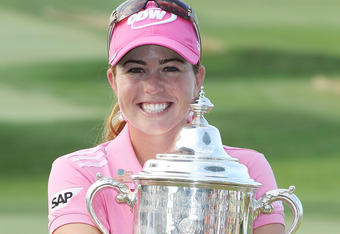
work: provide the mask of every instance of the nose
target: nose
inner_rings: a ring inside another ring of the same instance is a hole
[[[147,93],[152,94],[156,94],[162,92],[164,89],[164,85],[161,76],[156,72],[151,72],[153,73],[149,73],[147,79],[144,80],[144,91]]]

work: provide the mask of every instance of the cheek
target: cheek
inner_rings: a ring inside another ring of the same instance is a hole
[[[128,93],[133,93],[133,90],[136,89],[136,85],[128,79],[124,77],[120,77],[116,79],[116,93],[118,97],[126,97]]]
[[[126,82],[123,82],[117,81],[117,87],[115,92],[119,103],[120,107],[123,107],[125,103],[127,103],[131,98],[131,94],[135,93],[131,90],[131,86],[127,85]]]
[[[185,82],[178,87],[178,90],[182,90],[182,93],[186,95],[185,96],[189,99],[190,99],[194,98],[197,91],[196,89],[195,82],[193,79],[188,79],[187,82]]]

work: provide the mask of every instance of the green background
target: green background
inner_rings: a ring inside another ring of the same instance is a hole
[[[225,145],[255,149],[265,154],[273,168],[279,188],[287,188],[292,184],[296,186],[295,194],[300,198],[304,207],[304,219],[298,233],[336,233],[340,214],[340,203],[338,197],[340,190],[339,174],[340,152],[340,2],[336,0],[217,0],[213,1],[189,0],[189,4],[193,6],[198,16],[203,40],[203,63],[207,70],[205,85],[206,95],[216,107],[205,118],[220,130]],[[106,77],[107,64],[106,43],[106,28],[109,14],[120,2],[109,1],[71,0],[48,1],[44,0],[0,0],[0,221],[0,233],[47,233],[47,182],[51,164],[55,158],[79,149],[91,147],[99,143],[103,122],[111,108],[114,98]],[[291,219],[291,212],[287,206],[287,224]]]

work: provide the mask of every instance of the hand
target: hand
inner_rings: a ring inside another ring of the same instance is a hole
[[[77,223],[74,223],[70,224],[64,225],[55,230],[56,231],[52,233],[54,234],[102,234],[98,229],[93,226],[86,224]]]
[[[281,224],[268,224],[255,229],[253,233],[254,234],[285,234],[285,230],[283,225]]]

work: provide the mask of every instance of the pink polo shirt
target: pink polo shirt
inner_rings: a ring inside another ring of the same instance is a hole
[[[89,187],[97,180],[96,176],[99,171],[105,177],[112,177],[116,178],[124,172],[129,173],[137,174],[143,169],[137,159],[130,140],[128,123],[115,140],[102,144],[90,149],[81,150],[61,157],[54,161],[50,175],[48,189],[49,213],[49,232],[52,233],[58,228],[65,224],[76,223],[82,223],[95,226],[90,217],[86,209],[85,200],[86,193]],[[113,189],[104,189],[97,193],[93,202],[93,206],[97,216],[109,232],[113,234],[126,234],[133,233],[133,214],[127,204],[118,204],[115,199],[117,192]],[[233,157],[238,158],[239,162],[247,166],[249,170],[250,177],[262,184],[256,195],[256,200],[264,193],[269,190],[278,188],[271,168],[263,155],[253,150],[228,147],[225,147],[226,152]],[[256,228],[263,225],[273,223],[279,223],[284,224],[283,206],[279,203],[274,203],[274,210],[273,214],[267,215],[260,215],[254,223],[253,227]],[[134,187],[134,182],[125,182],[132,190]]]

